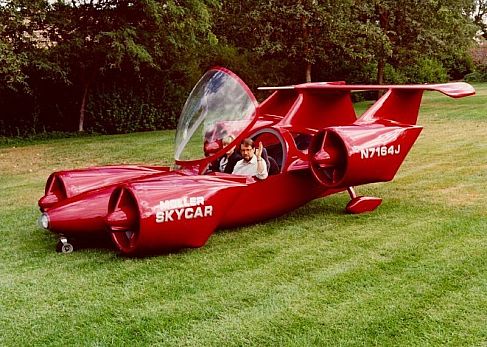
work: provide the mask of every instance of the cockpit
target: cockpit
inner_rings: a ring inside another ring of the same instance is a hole
[[[235,140],[243,133],[249,130],[255,122],[258,103],[254,96],[242,80],[229,70],[222,68],[215,68],[208,71],[195,86],[189,96],[184,106],[179,121],[175,141],[175,159],[177,163],[205,161],[211,162],[234,146],[238,146],[237,140],[231,143],[224,148],[223,139],[229,135]],[[257,131],[248,135],[257,143],[262,142],[266,148],[264,158],[267,162],[271,174],[279,173],[283,164],[284,156],[284,143],[278,132],[272,129]]]
[[[209,71],[203,76],[193,89],[184,106],[179,120],[175,142],[175,160],[180,161],[191,161],[201,159],[215,153],[222,148],[222,141],[225,136],[231,135],[235,138],[249,127],[254,119],[258,103],[246,86],[239,78],[228,70],[221,68],[217,68]]]

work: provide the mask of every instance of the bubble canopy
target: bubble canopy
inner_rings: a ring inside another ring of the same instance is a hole
[[[222,68],[212,68],[198,82],[191,92],[183,108],[177,128],[175,140],[175,159],[179,161],[189,161],[201,159],[209,156],[222,148],[222,141],[224,137],[229,136],[237,137],[251,124],[256,113],[257,101],[243,81],[229,70]]]

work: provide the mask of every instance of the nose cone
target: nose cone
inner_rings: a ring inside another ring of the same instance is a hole
[[[331,167],[336,166],[338,165],[340,161],[339,154],[335,148],[327,148],[326,150],[322,149],[317,152],[313,157],[315,162],[321,167]]]
[[[136,217],[134,213],[129,209],[125,209],[121,210],[116,210],[110,213],[106,218],[106,223],[111,231],[115,232],[128,231],[133,229],[134,224],[136,221]]]
[[[66,190],[63,181],[56,172],[49,177],[49,178],[46,184],[46,188],[45,195],[40,199],[38,203],[41,211],[45,211],[50,208],[54,205],[63,200],[67,198]]]
[[[52,206],[56,203],[59,202],[59,197],[53,194],[47,194],[40,199],[38,203],[42,211],[44,211]]]

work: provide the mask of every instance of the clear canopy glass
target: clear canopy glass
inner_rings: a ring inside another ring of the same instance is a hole
[[[256,100],[247,87],[236,75],[225,69],[211,69],[203,76],[192,90],[184,106],[179,121],[175,141],[175,160],[197,160],[209,155],[208,148],[221,148],[223,138],[230,135],[235,138],[248,127],[254,117],[257,104]]]

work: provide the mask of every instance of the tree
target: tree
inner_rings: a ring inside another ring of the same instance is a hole
[[[310,82],[312,78],[311,74],[313,65],[318,59],[329,61],[335,59],[336,54],[346,54],[349,38],[353,36],[350,18],[350,1],[330,1],[300,0],[298,1],[264,1],[252,12],[256,21],[265,24],[258,27],[258,35],[261,39],[260,44],[256,46],[255,50],[263,56],[274,56],[285,57],[302,65],[306,81]]]
[[[309,82],[312,78],[312,66],[319,60],[332,61],[338,53],[344,55],[355,53],[347,48],[347,44],[354,35],[354,29],[351,21],[350,10],[351,0],[335,1],[300,0],[296,1],[286,0],[261,0],[236,3],[232,1],[224,2],[222,12],[231,14],[226,16],[224,14],[219,16],[221,29],[215,31],[238,46],[247,48],[257,53],[264,59],[274,59],[287,60],[301,66],[305,80]]]
[[[18,85],[25,83],[25,75],[22,69],[28,63],[26,53],[17,53],[13,45],[6,37],[4,28],[0,28],[0,83],[10,88],[14,88]]]
[[[466,51],[472,40],[473,33],[468,12],[473,0],[404,0],[399,4],[392,0],[348,0],[340,2],[334,1],[303,0],[293,1],[261,0],[259,1],[225,1],[219,14],[216,31],[218,35],[237,47],[254,51],[262,57],[262,61],[273,59],[292,62],[301,66],[307,81],[311,80],[311,66],[318,64],[323,68],[338,72],[345,67],[352,66],[357,70],[373,64],[376,68],[376,81],[383,84],[386,67],[401,69],[414,65],[421,59],[425,60],[424,66],[430,67],[452,64],[463,59]]]
[[[487,1],[483,0],[475,0],[473,6],[471,7],[469,12],[472,17],[474,22],[478,27],[480,31],[483,38],[487,40],[487,25],[486,21],[487,9]]]
[[[459,1],[455,0],[402,0],[400,7],[394,0],[356,0],[354,10],[357,16],[370,30],[364,34],[371,43],[368,48],[370,53],[374,58],[377,64],[377,83],[384,83],[384,69],[387,63],[397,67],[404,67],[415,63],[418,58],[428,57],[440,61],[453,55],[465,52],[471,43],[474,35],[467,10],[471,4],[470,0]]]
[[[46,8],[46,1],[35,1],[10,0],[8,1],[0,1],[0,83],[3,88],[9,88],[15,90],[19,88],[28,89],[26,68],[40,46],[39,37],[37,34],[39,28],[38,23],[44,17]]]
[[[49,33],[49,41],[56,43],[49,53],[51,62],[57,62],[57,70],[69,85],[80,86],[79,131],[83,131],[86,105],[90,89],[100,76],[107,71],[117,69],[121,71],[139,71],[143,66],[160,70],[168,67],[173,62],[184,55],[194,51],[199,42],[211,38],[209,30],[210,26],[207,4],[212,2],[201,0],[189,0],[180,5],[174,1],[161,2],[153,0],[138,1],[120,0],[74,0],[68,1],[58,0],[49,12],[46,29]]]

